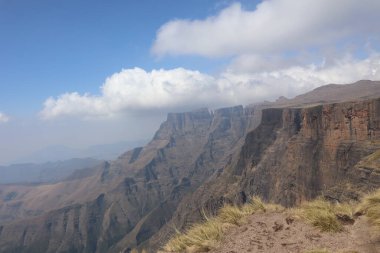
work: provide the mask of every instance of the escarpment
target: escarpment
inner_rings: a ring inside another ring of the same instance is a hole
[[[334,196],[333,188],[343,187],[350,184],[357,185],[357,190],[367,191],[370,184],[380,185],[375,183],[371,177],[360,185],[360,189],[357,183],[357,170],[355,166],[362,159],[380,148],[380,99],[366,101],[324,105],[308,108],[282,109],[281,127],[276,129],[275,140],[267,149],[258,152],[255,146],[255,135],[261,126],[247,136],[246,142],[242,150],[253,149],[250,153],[241,153],[236,169],[241,175],[242,190],[248,195],[257,194],[266,199],[288,206],[300,203],[303,199],[310,199],[322,194],[328,197],[339,199],[349,196]],[[264,111],[263,115],[272,113],[269,111]]]
[[[135,149],[124,154],[117,160],[106,163],[95,171],[93,175],[84,179],[91,182],[90,187],[79,186],[84,180],[62,182],[61,186],[49,185],[44,193],[52,198],[57,195],[68,203],[65,207],[30,216],[20,221],[13,219],[3,223],[0,239],[0,252],[120,252],[120,250],[142,244],[158,231],[170,220],[180,201],[187,195],[199,187],[207,178],[226,164],[228,155],[235,151],[237,144],[241,145],[246,134],[251,129],[254,112],[241,106],[220,109],[213,111],[203,109],[193,112],[169,114],[167,119],[161,126],[150,143],[145,147]],[[11,203],[0,203],[5,206],[14,203],[20,203],[25,208],[29,207],[30,198],[23,198],[22,194]],[[89,195],[87,191],[93,192],[90,196],[80,201],[74,198],[81,193],[78,187],[82,187],[85,194]],[[68,188],[66,193],[59,190],[63,183]],[[44,204],[44,200],[40,198],[40,204]],[[73,191],[79,191],[73,196]],[[35,210],[31,207],[27,211]]]
[[[213,110],[204,109],[183,113],[170,113],[153,138],[145,147],[136,148],[121,155],[117,160],[106,162],[88,171],[82,171],[64,181],[53,184],[30,186],[0,185],[0,252],[128,252],[133,248],[144,248],[154,253],[174,232],[173,227],[181,230],[200,219],[203,213],[214,213],[225,203],[244,203],[251,195],[258,195],[264,199],[290,206],[320,195],[334,201],[357,199],[361,193],[380,187],[380,100],[378,95],[380,82],[365,82],[347,86],[350,92],[344,92],[344,87],[330,85],[292,99],[281,99],[274,103],[265,103],[246,107],[238,106]],[[350,102],[342,102],[338,95],[343,92],[345,98],[360,98]],[[325,100],[321,99],[325,91],[329,93]]]
[[[164,228],[152,238],[153,247],[170,236],[174,231],[169,227],[186,228],[187,224],[198,221],[204,212],[214,213],[220,207],[227,203],[235,202],[240,203],[245,202],[249,196],[257,195],[266,200],[275,202],[287,206],[292,206],[321,195],[328,199],[335,201],[357,200],[361,193],[380,187],[379,167],[380,133],[380,98],[366,101],[351,102],[296,108],[272,108],[263,110],[261,124],[246,136],[244,144],[240,150],[231,156],[231,160],[221,172],[217,172],[191,195],[181,202],[169,226]]]

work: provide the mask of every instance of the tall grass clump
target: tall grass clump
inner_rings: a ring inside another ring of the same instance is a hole
[[[302,204],[300,208],[296,211],[298,215],[309,223],[318,228],[324,232],[341,232],[343,229],[343,224],[344,220],[353,220],[353,209],[352,205],[348,204],[333,204],[320,198],[313,201]]]
[[[226,205],[219,210],[218,219],[220,219],[221,222],[235,225],[239,225],[241,221],[244,217],[248,215],[249,210],[242,210],[244,209],[237,207],[239,206],[234,206]]]
[[[314,249],[309,251],[303,252],[306,253],[329,253],[329,251],[325,249]]]
[[[196,251],[208,251],[217,246],[217,243],[222,239],[223,233],[223,223],[219,219],[215,218],[209,218],[203,223],[199,223],[194,225],[184,233],[180,233],[179,231],[176,231],[176,235],[164,246],[164,250],[171,252],[181,252],[186,250],[190,248]]]
[[[371,224],[374,225],[375,229],[379,231],[380,233],[380,190],[378,190],[364,197],[362,201],[359,205],[357,209],[357,213],[361,213],[367,216],[368,219]]]
[[[276,211],[283,210],[283,208],[277,205],[271,204],[265,204],[259,197],[253,197],[250,201],[242,206],[226,205],[220,209],[217,216],[210,218],[203,214],[205,221],[191,226],[188,230],[183,233],[176,231],[176,235],[170,239],[163,249],[169,252],[182,252],[190,249],[195,252],[204,251],[208,251],[216,247],[223,237],[226,228],[232,225],[241,225],[246,217],[257,212]]]

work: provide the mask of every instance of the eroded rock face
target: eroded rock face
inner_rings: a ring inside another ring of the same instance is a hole
[[[355,165],[366,156],[380,148],[380,99],[368,101],[323,105],[310,108],[294,109],[282,109],[282,118],[277,120],[281,126],[276,129],[276,137],[272,144],[261,153],[256,146],[257,135],[263,125],[248,135],[243,150],[252,149],[249,153],[242,153],[236,170],[241,172],[243,189],[248,195],[259,194],[265,199],[274,201],[287,206],[299,203],[305,199],[310,199],[322,194],[329,189],[343,183],[355,183],[356,177]],[[273,113],[267,110],[262,113],[273,118]],[[369,176],[368,185],[373,180]]]
[[[194,112],[170,114],[147,146],[124,153],[119,159],[102,164],[94,173],[56,184],[23,188],[1,187],[6,202],[0,200],[0,210],[12,211],[14,215],[1,218],[7,221],[0,224],[0,252],[118,252],[138,246],[154,250],[173,233],[173,227],[181,229],[200,218],[203,212],[214,212],[226,202],[245,202],[252,195],[259,195],[265,199],[289,206],[322,194],[333,200],[354,199],[359,197],[360,192],[380,186],[380,174],[377,163],[378,159],[374,152],[380,148],[380,104],[379,99],[355,102],[315,105],[320,100],[311,93],[292,100],[282,100],[277,104],[267,104],[246,108],[239,106],[211,111],[203,109]],[[379,87],[379,82],[371,82],[368,87]],[[336,90],[335,85],[327,87],[329,92]],[[351,92],[346,92],[347,97],[351,98]],[[359,90],[351,84],[350,89]],[[365,98],[370,93],[366,89]],[[325,89],[318,89],[318,94]]]
[[[1,228],[0,245],[0,252],[120,252],[120,250],[142,244],[158,231],[170,220],[180,201],[188,194],[196,189],[213,173],[226,165],[228,155],[234,152],[237,145],[241,145],[246,134],[252,125],[253,111],[239,106],[235,107],[220,109],[213,112],[206,109],[185,113],[169,114],[167,120],[161,126],[150,143],[145,148],[138,148],[124,154],[116,161],[106,162],[92,179],[97,181],[96,186],[86,190],[93,190],[97,195],[91,200],[73,204],[20,221],[3,224]],[[70,182],[70,187],[77,187],[74,183]],[[64,196],[69,203],[70,196]],[[16,201],[29,201],[21,198]],[[55,189],[54,185],[50,188]]]
[[[213,213],[225,203],[243,203],[251,196],[258,195],[266,200],[289,206],[323,195],[331,200],[340,201],[358,199],[361,192],[380,187],[380,168],[367,156],[380,149],[380,99],[364,101],[321,105],[301,108],[271,108],[263,110],[261,124],[247,135],[243,147],[230,156],[230,160],[222,170],[215,173],[191,195],[186,197],[179,205],[169,225],[160,230],[151,240],[151,247],[155,247],[172,235],[173,230],[169,227],[184,228],[189,224],[199,221],[203,212]]]

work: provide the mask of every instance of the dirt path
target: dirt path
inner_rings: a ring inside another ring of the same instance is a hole
[[[293,219],[289,216],[283,213],[268,213],[264,214],[254,215],[248,218],[247,224],[237,227],[232,228],[226,235],[220,247],[210,252],[215,253],[252,253],[256,252],[275,253],[285,252],[300,253],[315,249],[325,249],[332,253],[339,252],[380,253],[380,238],[374,238],[370,236],[369,230],[369,226],[364,217],[358,218],[354,224],[346,226],[344,232],[331,234],[332,233],[322,233],[317,229],[301,221]]]

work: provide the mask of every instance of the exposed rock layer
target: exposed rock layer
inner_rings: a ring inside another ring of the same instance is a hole
[[[240,106],[212,111],[202,109],[194,112],[170,114],[147,146],[127,152],[114,161],[105,163],[88,173],[84,171],[70,180],[51,185],[29,186],[0,186],[1,196],[11,196],[0,201],[0,252],[119,252],[137,246],[154,250],[173,233],[173,226],[181,229],[200,218],[202,211],[215,212],[224,202],[244,202],[252,194],[289,206],[322,194],[334,200],[355,199],[361,192],[380,186],[379,173],[373,165],[377,161],[376,151],[380,146],[380,99],[330,104],[322,104],[334,100],[331,96],[325,101],[319,101],[310,93],[292,100],[244,108]],[[379,92],[380,82],[366,82],[347,87],[358,91],[354,97],[363,98],[374,96]],[[338,89],[342,92],[342,88],[332,85],[316,90],[319,95],[324,90],[330,94]],[[347,98],[353,98],[349,93],[344,93]]]

